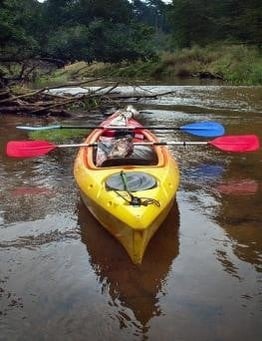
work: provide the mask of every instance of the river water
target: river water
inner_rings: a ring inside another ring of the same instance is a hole
[[[55,122],[55,118],[36,118],[1,115],[0,120],[0,282],[0,340],[165,340],[262,340],[262,166],[261,151],[244,154],[225,153],[210,146],[192,146],[171,148],[181,170],[181,182],[175,204],[169,216],[150,243],[141,266],[133,265],[120,245],[108,234],[90,214],[81,202],[72,173],[73,161],[77,150],[56,150],[48,155],[33,159],[11,159],[6,157],[4,151],[6,142],[10,140],[27,139],[27,134],[14,128],[19,124],[45,124]],[[178,126],[188,123],[209,120],[217,121],[225,126],[227,134],[256,134],[262,139],[262,87],[194,86],[153,86],[145,88],[148,93],[175,91],[160,98],[149,98],[137,101],[136,107],[152,113],[142,114],[140,120],[143,124]],[[161,132],[157,135],[164,140],[200,140],[180,132]],[[91,124],[96,124],[103,119],[102,115],[86,119]]]

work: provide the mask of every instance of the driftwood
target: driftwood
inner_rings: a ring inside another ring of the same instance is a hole
[[[29,92],[24,94],[16,95],[7,87],[2,85],[0,89],[0,114],[15,114],[38,115],[72,116],[75,114],[72,111],[72,105],[79,108],[84,107],[86,111],[90,108],[95,109],[103,107],[108,107],[122,104],[130,99],[134,100],[138,100],[142,98],[156,98],[163,95],[171,94],[173,92],[167,92],[160,94],[140,92],[129,94],[124,94],[117,91],[118,83],[108,86],[109,85],[102,86],[92,90],[89,90],[85,93],[74,95],[64,93],[62,94],[52,92],[52,90],[62,88],[75,87],[92,82],[90,80],[75,83],[71,82],[60,86],[49,88],[45,88],[38,90]],[[97,79],[92,79],[93,83],[101,78]]]

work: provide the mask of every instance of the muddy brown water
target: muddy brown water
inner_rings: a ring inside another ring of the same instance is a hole
[[[44,157],[20,160],[7,158],[3,153],[7,140],[26,139],[27,134],[16,129],[17,124],[46,124],[56,120],[2,115],[0,121],[0,340],[213,340],[262,340],[262,164],[261,151],[247,154],[230,154],[204,146],[196,146],[172,148],[172,152],[178,161],[181,173],[181,182],[175,204],[169,216],[150,243],[141,266],[133,265],[122,248],[99,224],[90,214],[81,202],[72,173],[73,161],[77,150],[57,150]],[[140,121],[145,124],[177,126],[196,121],[213,120],[224,124],[227,134],[256,134],[262,139],[262,87],[185,86],[172,87],[175,93],[158,99],[148,99],[138,103],[136,107],[152,112],[141,116]],[[186,134],[160,131],[159,137],[165,140],[200,140]],[[171,87],[153,87],[145,88],[152,92],[160,90],[164,92]],[[87,121],[94,125],[103,119],[101,115]]]

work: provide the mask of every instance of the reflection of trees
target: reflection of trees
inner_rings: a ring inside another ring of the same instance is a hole
[[[232,247],[235,254],[238,258],[255,266],[258,271],[262,269],[261,257],[262,245],[262,236],[261,232],[262,222],[261,211],[262,209],[261,204],[261,189],[256,194],[249,196],[222,195],[220,198],[221,203],[219,211],[219,214],[216,219],[225,230],[228,236],[233,242]]]
[[[139,328],[144,333],[147,329],[146,325],[152,317],[161,315],[161,310],[159,302],[159,295],[165,291],[164,287],[165,281],[174,260],[178,255],[179,251],[178,231],[179,225],[179,214],[176,202],[168,217],[156,234],[150,242],[141,265],[134,265],[120,244],[106,231],[105,231],[82,204],[79,205],[79,222],[81,229],[82,242],[86,244],[87,250],[90,256],[90,262],[96,273],[103,289],[108,291],[112,300],[112,305],[118,309],[115,318],[118,319],[121,327],[125,327],[127,323],[133,319],[128,315],[133,313],[140,324]]]

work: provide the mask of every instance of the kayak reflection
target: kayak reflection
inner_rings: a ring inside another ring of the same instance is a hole
[[[106,231],[101,226],[93,217],[85,207],[81,201],[78,207],[78,215],[82,241],[86,246],[90,258],[90,262],[98,278],[101,285],[101,291],[109,293],[111,300],[110,305],[117,307],[117,312],[113,318],[117,318],[122,328],[135,318],[139,324],[139,329],[146,330],[146,326],[151,317],[162,315],[159,299],[165,292],[165,280],[171,270],[172,265],[179,252],[179,242],[178,238],[179,222],[179,213],[176,201],[167,218],[150,242],[141,265],[134,265],[129,258],[122,246]]]
[[[216,187],[218,195],[216,196],[220,203],[218,207],[216,220],[225,231],[231,242],[233,252],[240,260],[253,265],[258,272],[261,272],[262,268],[261,257],[262,244],[261,233],[261,189],[258,182],[256,180],[244,179],[242,181],[238,180],[222,183]],[[223,258],[227,257],[224,253]],[[223,264],[228,264],[228,260],[226,263]]]

